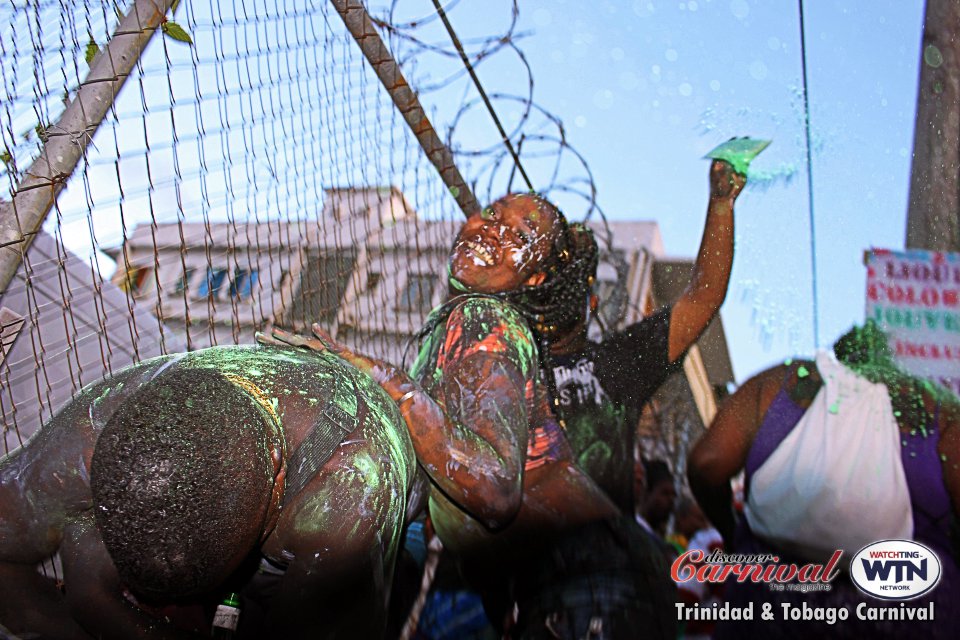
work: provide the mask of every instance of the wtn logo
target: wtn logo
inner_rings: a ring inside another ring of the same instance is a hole
[[[880,581],[888,581],[892,569],[896,573],[894,582],[900,583],[906,580],[920,579],[927,580],[928,573],[926,558],[918,564],[908,560],[886,561],[869,561],[865,559],[860,559],[868,581],[882,580]]]
[[[903,600],[915,598],[926,593],[935,587],[941,577],[941,564],[938,556],[930,549],[918,543],[908,540],[883,540],[866,546],[855,554],[851,561],[850,570],[851,578],[856,586],[866,593],[878,598],[892,600]]]

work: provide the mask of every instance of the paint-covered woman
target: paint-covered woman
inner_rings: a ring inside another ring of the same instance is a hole
[[[633,549],[634,556],[614,559],[637,569],[616,585],[592,582],[592,575],[574,593],[588,600],[583,607],[557,612],[548,620],[522,602],[554,581],[547,559],[556,540],[578,539],[577,548],[600,551],[609,538],[636,536],[638,529],[575,463],[556,408],[559,403],[549,361],[550,341],[581,321],[596,264],[596,248],[583,228],[569,224],[552,204],[533,194],[515,194],[503,198],[467,220],[455,240],[448,268],[452,299],[431,314],[423,331],[420,351],[411,371],[416,385],[394,368],[323,342],[384,384],[408,421],[419,461],[433,482],[430,504],[431,519],[446,548],[457,556],[474,585],[484,588],[494,623],[515,610],[514,637],[578,637],[601,626],[605,637],[633,638],[639,624],[650,630],[649,637],[672,637],[673,593],[666,566],[653,571],[648,563],[657,561],[645,537],[614,546]],[[590,572],[594,557],[570,558]],[[594,587],[616,592],[597,600]]]

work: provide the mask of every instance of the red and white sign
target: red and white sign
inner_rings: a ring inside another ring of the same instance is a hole
[[[883,249],[872,249],[866,253],[867,279],[866,318],[874,320],[888,335],[897,360],[909,373],[936,380],[960,395],[960,254],[917,250],[895,251]]]

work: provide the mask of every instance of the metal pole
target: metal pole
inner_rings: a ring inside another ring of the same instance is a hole
[[[367,11],[359,0],[330,0],[400,112],[418,140],[423,149],[454,197],[463,213],[468,216],[480,210],[480,205],[458,170],[451,152],[441,140],[430,122],[415,93],[408,85],[398,65],[375,29]]]
[[[805,38],[805,29],[803,0],[798,0],[803,93],[804,101],[804,119],[806,139],[807,176],[810,237],[811,270],[812,280],[812,314],[813,344],[814,351],[820,346],[819,338],[818,278],[816,244],[816,236],[813,175],[809,96],[809,88],[807,76],[807,68]]]
[[[136,0],[118,26],[109,42],[93,60],[87,76],[57,122],[46,129],[47,137],[39,156],[31,165],[17,186],[10,201],[0,201],[0,292],[6,291],[31,243],[86,150],[92,138],[147,44],[158,28],[174,0]]]
[[[432,0],[436,11],[444,25],[463,63],[475,85],[497,128],[503,142],[514,160],[515,166],[519,171],[529,190],[534,191],[534,186],[520,162],[519,148],[515,150],[506,131],[497,115],[495,110],[474,69],[462,45],[439,0]],[[512,172],[510,181],[512,184]]]

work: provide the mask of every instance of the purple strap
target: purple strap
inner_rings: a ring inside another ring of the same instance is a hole
[[[794,402],[787,393],[785,386],[781,386],[766,412],[756,434],[745,464],[745,488],[749,490],[749,483],[752,476],[794,428],[806,410]]]

